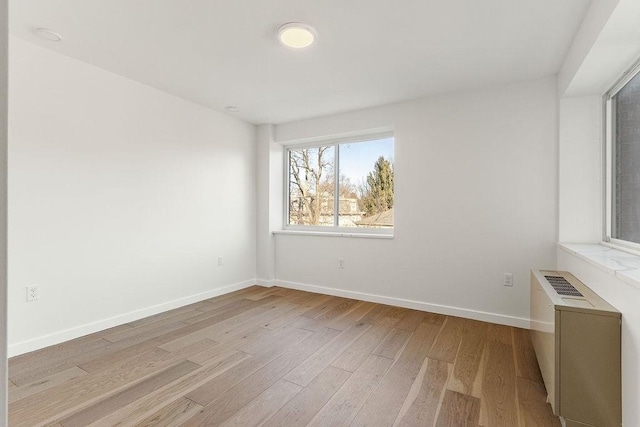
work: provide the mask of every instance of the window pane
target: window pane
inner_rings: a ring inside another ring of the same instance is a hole
[[[334,171],[335,151],[334,146],[322,146],[320,147],[293,149],[289,149],[289,224],[298,225],[334,226],[334,204],[335,184]]]
[[[393,208],[394,195],[393,186],[393,162],[394,142],[393,138],[375,140],[353,143],[339,144],[339,163],[340,167],[339,182],[339,225],[343,227],[393,228]]]
[[[640,74],[635,77],[617,93],[613,99],[614,143],[613,161],[614,165],[613,176],[614,182],[612,192],[613,201],[612,224],[612,237],[640,244]]]

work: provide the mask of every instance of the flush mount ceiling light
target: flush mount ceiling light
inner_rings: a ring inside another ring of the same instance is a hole
[[[239,107],[235,106],[229,106],[225,107],[225,110],[230,113],[238,113],[240,111]]]
[[[62,39],[61,35],[51,30],[44,28],[38,28],[35,32],[38,37],[44,40],[55,42],[58,42],[62,40]]]
[[[296,49],[301,49],[310,46],[314,41],[316,37],[316,33],[314,29],[305,23],[293,22],[282,25],[278,30],[278,38],[286,46]]]

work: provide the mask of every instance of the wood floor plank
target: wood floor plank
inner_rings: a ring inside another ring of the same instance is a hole
[[[322,313],[316,317],[317,320],[323,322],[327,322],[338,318],[347,312],[359,302],[356,300],[350,299],[346,299],[331,309]]]
[[[480,408],[480,400],[474,397],[466,395],[449,390],[446,390],[436,425],[436,427],[448,427],[452,426],[471,427],[478,427]],[[511,424],[510,426],[517,426],[517,424]]]
[[[332,297],[322,304],[316,306],[306,311],[302,316],[312,318],[314,319],[331,310],[337,306],[347,301],[347,298],[337,297]]]
[[[482,386],[481,413],[482,417],[481,424],[499,427],[516,426],[518,422],[516,392],[515,370],[512,347],[501,342],[489,340],[486,344],[485,350],[486,354]]]
[[[398,322],[408,315],[410,311],[409,309],[402,307],[400,307],[392,306],[391,310],[385,313],[384,317],[391,319],[394,323],[394,324]]]
[[[144,423],[144,420],[162,419],[166,418],[171,419],[175,415],[174,410],[166,411],[162,408],[168,405],[170,406],[177,396],[182,396],[229,370],[251,356],[232,350],[220,354],[198,369],[185,376],[179,380],[145,396],[130,404],[125,406],[93,423],[99,426],[118,426]],[[188,417],[183,416],[185,420],[196,414],[203,406],[196,404],[199,409]],[[194,405],[186,405],[187,409],[192,409]]]
[[[344,330],[350,327],[354,324],[358,322],[377,305],[375,303],[360,301],[342,315],[323,324],[326,327],[339,330]]]
[[[136,423],[135,426],[146,427],[172,427],[180,425],[187,420],[200,411],[203,407],[187,398],[183,397],[180,398],[151,415],[147,418]],[[108,424],[96,424],[96,427],[110,425]]]
[[[378,304],[370,311],[360,320],[362,323],[373,324],[378,324],[385,316],[385,315],[391,311],[393,307],[388,305]]]
[[[99,375],[91,374],[81,377],[24,398],[9,405],[10,416],[9,421],[10,425],[23,426],[31,426],[50,421],[57,416],[64,415],[81,406],[86,402],[92,403],[100,396],[123,385],[128,378],[138,379],[153,372],[143,368],[150,360],[154,360],[168,353],[162,350],[155,349],[137,356],[126,364],[115,369],[116,373],[129,372],[126,377],[114,375],[111,370],[103,372]]]
[[[247,299],[257,301],[265,298],[275,294],[279,294],[284,289],[279,287],[274,286],[269,288],[263,288],[259,290],[253,292],[244,297]]]
[[[515,355],[516,367],[516,375],[540,383],[544,382],[543,381],[528,330],[517,328],[512,329],[514,341],[513,346]]]
[[[409,310],[406,316],[403,317],[399,322],[395,324],[395,328],[413,332],[423,321],[425,319],[426,313],[421,311],[415,310]]]
[[[372,325],[372,327],[368,330],[349,346],[338,358],[333,361],[331,365],[337,368],[350,372],[354,372],[368,357],[379,345],[393,328],[389,325]]]
[[[298,309],[298,306],[285,302],[281,304],[274,305],[267,311],[257,316],[245,320],[239,323],[227,325],[223,328],[212,328],[210,331],[212,332],[211,337],[215,341],[223,343],[233,340],[238,334],[242,334],[245,330],[268,323],[272,320],[289,313]]]
[[[448,317],[440,314],[426,312],[424,318],[423,323],[428,323],[436,325],[442,325],[446,319]]]
[[[511,328],[507,326],[503,325],[493,324],[488,324],[487,339],[489,341],[498,342],[506,345],[511,346],[513,342]]]
[[[185,320],[186,324],[195,325],[196,329],[216,324],[224,320],[227,320],[239,315],[252,316],[246,313],[251,312],[261,313],[268,309],[270,305],[279,301],[286,301],[281,298],[276,296],[270,296],[260,300],[239,299],[201,314],[192,318]]]
[[[263,322],[260,326],[269,329],[277,329],[283,326],[288,325],[295,319],[301,316],[308,308],[305,306],[297,304],[292,304],[292,309],[281,315]]]
[[[535,427],[540,426],[561,427],[560,419],[554,416],[550,403],[546,403],[547,392],[543,384],[526,378],[517,377],[517,390],[519,406],[520,424],[521,427]]]
[[[428,358],[440,360],[447,363],[453,363],[456,357],[460,343],[465,322],[464,319],[456,317],[447,317],[442,327],[442,329],[428,355]]]
[[[333,340],[294,369],[290,373],[283,378],[286,380],[302,386],[306,386],[356,340],[372,326],[361,323],[357,323],[350,328],[342,332],[337,336]]]
[[[199,302],[191,305],[196,309],[203,311],[207,311],[213,308],[217,308],[221,306],[225,305],[231,302],[243,299],[248,296],[265,288],[261,286],[255,285],[246,288],[235,291],[205,300]]]
[[[374,355],[371,355],[350,377],[344,384],[312,419],[308,425],[311,426],[328,426],[349,425],[360,409],[369,395],[370,390],[373,390],[383,377],[393,362],[392,360]]]
[[[50,420],[55,416],[64,416],[85,406],[93,404],[96,400],[111,394],[119,389],[126,387],[128,383],[134,382],[160,371],[185,358],[182,352],[171,353],[158,349],[153,349],[133,357],[121,364],[111,369],[100,371],[83,376],[35,394],[10,404],[10,424],[18,426],[31,426]],[[196,351],[202,347],[196,343],[192,348],[185,348],[184,353]]]
[[[32,383],[36,381],[41,380],[51,375],[74,367],[81,361],[91,357],[92,354],[102,354],[99,352],[112,344],[108,340],[98,339],[87,343],[75,352],[74,345],[69,352],[64,351],[60,351],[61,354],[54,357],[49,357],[46,352],[43,352],[42,359],[31,365],[27,364],[23,364],[18,367],[13,367],[10,362],[9,374],[9,378],[18,386]]]
[[[445,391],[445,387],[450,373],[450,364],[438,360],[426,358],[416,379],[393,425],[410,427],[413,426],[432,426],[436,419],[437,412]]]
[[[9,403],[11,403],[53,387],[87,374],[87,372],[76,366],[74,366],[68,369],[51,375],[35,381],[31,383],[25,384],[20,387],[13,385],[9,398]]]
[[[162,387],[199,368],[201,366],[189,361],[184,361],[166,369],[136,384],[106,398],[73,414],[59,421],[65,427],[83,427],[132,402]]]
[[[402,329],[393,328],[379,346],[374,350],[373,354],[395,360],[401,350],[402,350],[412,334],[412,332]]]
[[[264,424],[265,427],[279,427],[283,426],[292,427],[302,427],[307,425],[310,421],[329,400],[351,375],[349,372],[329,366],[320,374],[306,387],[269,419]]]
[[[183,322],[179,317],[171,317],[137,327],[113,333],[105,336],[104,339],[113,343],[127,339],[136,337],[148,331],[155,331],[162,330],[165,326],[170,325],[170,326],[175,325],[186,326],[187,324]]]
[[[176,338],[161,345],[159,347],[168,351],[172,351],[193,343],[203,339],[209,339],[213,340],[213,335],[228,327],[231,330],[250,318],[258,316],[268,311],[268,308],[262,307],[254,307],[245,311],[240,310],[237,312],[227,313],[211,318],[190,325],[182,329],[180,333]]]
[[[267,346],[271,343],[278,341],[293,330],[297,329],[296,323],[290,322],[275,330],[259,327],[266,331],[260,334],[257,334],[251,339],[236,343],[232,344],[235,349],[250,354],[256,354],[263,350]]]
[[[95,372],[124,361],[135,355],[156,347],[162,344],[174,335],[165,333],[164,338],[158,337],[130,346],[114,352],[110,352],[101,357],[96,358],[89,361],[77,364],[87,372]],[[183,349],[189,345],[199,343],[203,345],[203,351],[218,344],[210,340],[203,339],[197,341],[186,343],[180,347],[174,346],[172,351],[178,351]],[[210,345],[205,346],[205,342]]]
[[[44,365],[51,365],[62,361],[66,361],[69,357],[89,351],[94,348],[102,347],[109,344],[101,338],[106,335],[131,328],[132,327],[126,324],[91,334],[59,344],[54,345],[37,351],[28,353],[10,358],[8,363],[10,371],[13,376],[19,375],[27,371],[37,370]]]
[[[107,358],[111,355],[128,347],[146,342],[148,343],[141,345],[146,349],[150,349],[156,346],[158,342],[150,340],[157,338],[159,342],[163,336],[170,337],[175,333],[179,334],[182,332],[176,332],[183,328],[184,324],[180,322],[176,322],[169,325],[161,326],[145,331],[134,337],[113,343],[102,339],[100,345],[86,349],[77,353],[69,354],[67,358],[63,361],[57,360],[48,365],[41,364],[39,369],[35,369],[31,371],[26,371],[22,374],[14,375],[12,379],[18,385],[28,383],[45,378],[55,373],[60,372],[75,366],[83,365],[90,361],[97,359]],[[142,353],[145,350],[139,349]]]
[[[247,341],[251,342],[253,340],[259,337],[267,331],[266,328],[256,327],[238,336],[237,336],[235,340],[227,342],[224,345],[218,344],[198,353],[189,356],[188,360],[192,361],[201,365],[208,363],[211,359],[216,358],[221,354],[231,350],[238,351],[238,347],[242,346]]]
[[[223,311],[232,307],[237,307],[239,301],[245,301],[244,304],[248,304],[253,307],[257,305],[251,304],[243,298],[252,292],[244,290],[248,292],[239,291],[211,299],[202,301],[192,305],[193,308],[204,313],[214,311],[218,312]]]
[[[191,317],[202,313],[194,308],[192,305],[181,307],[154,315],[130,322],[128,324],[132,329],[141,326],[147,325],[158,321],[176,317],[176,316],[180,316],[180,321],[187,319]]]
[[[422,322],[412,335],[403,352],[395,363],[366,402],[363,408],[353,422],[353,426],[382,425],[392,425],[402,407],[405,400],[441,327],[441,326]]]
[[[474,395],[474,385],[481,381],[480,372],[480,365],[485,344],[488,327],[487,323],[471,320],[465,320],[459,350],[455,362],[453,371],[448,386],[450,390],[479,397],[479,395]]]
[[[225,390],[215,399],[211,400],[200,413],[188,421],[185,425],[219,425],[231,417],[245,405],[286,375],[291,370],[331,341],[334,337],[333,330],[326,329],[325,331],[316,332],[298,343],[260,369],[250,375],[235,385]],[[190,393],[187,397],[199,403],[203,404],[196,393]]]
[[[274,384],[237,412],[220,426],[227,427],[236,426],[240,427],[261,425],[302,390],[302,387],[283,380],[279,380]]]
[[[296,304],[302,305],[310,308],[318,306],[326,303],[334,298],[333,296],[315,293],[300,291],[301,295],[292,299],[290,302]]]
[[[304,330],[296,329],[286,336],[281,342],[273,343],[267,348],[260,353],[247,359],[231,369],[186,394],[186,397],[204,406],[206,406],[222,396],[231,388],[262,368],[285,352],[289,348],[294,346],[315,333]],[[338,331],[333,331],[327,330],[326,334],[335,336]]]

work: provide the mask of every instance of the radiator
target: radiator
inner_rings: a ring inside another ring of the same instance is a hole
[[[621,314],[585,285],[569,273],[560,271],[545,271],[531,270],[531,338],[551,406],[555,415],[562,417],[567,426],[615,427],[621,425]]]

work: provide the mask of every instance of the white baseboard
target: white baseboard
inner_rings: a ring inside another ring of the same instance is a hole
[[[272,285],[293,289],[342,297],[402,307],[435,313],[466,318],[510,326],[528,329],[530,325],[530,319],[462,308],[385,296],[344,290],[335,288],[293,282],[278,280],[274,280]]]
[[[275,280],[257,279],[256,280],[256,284],[260,286],[267,287],[272,287],[276,285],[276,281]]]
[[[11,357],[33,351],[103,330],[137,320],[166,311],[249,287],[255,285],[257,281],[254,279],[225,286],[201,293],[192,295],[141,309],[104,319],[82,325],[35,338],[8,345],[8,357]]]

